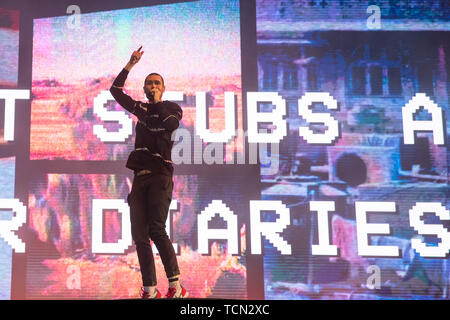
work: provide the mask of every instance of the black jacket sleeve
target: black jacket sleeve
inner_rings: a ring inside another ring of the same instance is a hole
[[[146,108],[144,107],[142,102],[134,100],[129,96],[123,92],[123,88],[126,80],[129,73],[126,69],[122,69],[122,70],[116,78],[113,83],[110,89],[110,92],[116,101],[125,109],[131,113],[135,114],[139,120],[144,121],[146,113]]]
[[[166,102],[157,104],[157,108],[156,110],[159,115],[159,118],[163,127],[167,130],[171,132],[178,128],[183,114],[181,107],[175,103],[166,101]]]

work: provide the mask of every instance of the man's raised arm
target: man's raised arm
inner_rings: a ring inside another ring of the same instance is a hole
[[[142,46],[136,51],[134,51],[129,61],[116,78],[111,86],[110,91],[115,100],[124,108],[131,113],[136,114],[139,119],[139,114],[141,110],[137,105],[139,103],[123,92],[123,88],[128,75],[130,71],[143,55],[144,51],[141,52]]]

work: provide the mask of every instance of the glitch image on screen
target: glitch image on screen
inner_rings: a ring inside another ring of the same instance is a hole
[[[276,92],[285,100],[288,131],[276,151],[279,163],[274,170],[266,166],[261,169],[261,200],[280,200],[290,211],[291,224],[283,231],[288,244],[276,247],[264,241],[265,299],[421,299],[449,297],[449,196],[448,105],[450,58],[449,27],[450,5],[437,1],[302,1],[257,1],[258,88],[260,92]],[[428,123],[428,129],[416,123]]]
[[[0,89],[7,89],[16,88],[18,83],[18,60],[19,38],[19,11],[15,10],[8,10],[0,7],[0,41],[1,45],[0,62]],[[6,110],[4,100],[0,102],[0,119],[5,119],[4,121],[0,121],[0,146],[5,145],[11,140],[7,134],[5,135],[5,128],[7,121],[12,121],[10,114]],[[2,95],[1,99],[5,99],[6,95]]]
[[[16,87],[18,79],[18,57],[19,35],[19,11],[0,8],[0,37],[2,45],[2,53],[0,56],[0,87]]]
[[[70,174],[50,174],[37,177],[30,182],[29,210],[30,214],[29,226],[35,239],[29,246],[27,277],[28,299],[64,299],[68,298],[101,299],[134,298],[138,296],[142,280],[136,251],[132,244],[130,228],[130,215],[126,199],[131,187],[130,178],[126,175]],[[242,215],[244,210],[241,204],[245,198],[245,191],[236,184],[233,190],[229,190],[230,181],[240,181],[242,177],[223,178],[221,183],[216,183],[212,188],[210,179],[193,175],[174,176],[174,189],[167,230],[172,239],[177,256],[180,270],[189,270],[189,275],[184,276],[184,282],[194,297],[232,297],[246,298],[245,280],[246,276],[245,257],[240,254],[234,255],[228,252],[226,243],[213,242],[209,252],[198,252],[197,247],[197,236],[198,230],[196,214],[208,209],[210,199],[219,199],[235,205],[229,206],[235,214]],[[164,268],[158,255],[155,261],[159,288],[163,291],[167,290],[167,282]],[[209,228],[225,227],[217,216],[209,221]],[[223,191],[228,189],[229,195],[223,200]],[[238,240],[245,236],[244,229]],[[157,252],[155,245],[152,251]]]
[[[11,293],[12,258],[13,252],[11,245],[14,240],[9,237],[7,238],[2,236],[0,239],[0,273],[2,276],[0,279],[0,300],[10,299]],[[9,157],[7,158],[0,158],[0,198],[5,199],[9,199],[14,198],[14,183],[15,161],[14,157]],[[13,219],[13,212],[2,206],[0,209],[0,223],[6,223],[12,219]]]
[[[5,98],[9,89],[16,88],[18,83],[18,58],[19,36],[19,11],[5,9],[0,6],[0,91],[4,90],[0,99],[0,199],[14,199],[15,183],[15,158],[12,152],[8,151],[8,145],[11,140],[5,133],[8,129],[7,121],[11,121],[10,114],[6,110]],[[13,238],[1,235],[0,238],[0,300],[10,299],[11,295],[12,267],[13,251],[11,245]],[[14,213],[7,206],[0,205],[0,224],[8,224],[11,219],[13,219]]]
[[[34,20],[33,47],[33,95],[30,140],[30,159],[105,160],[124,160],[133,149],[132,137],[136,118],[129,115],[109,94],[109,89],[115,78],[125,65],[133,51],[142,46],[145,53],[140,64],[129,76],[126,83],[126,92],[136,100],[145,101],[143,86],[145,77],[151,72],[161,73],[167,83],[165,99],[178,102],[183,108],[183,128],[188,129],[194,127],[196,92],[205,92],[206,104],[212,107],[210,123],[213,131],[221,131],[223,124],[223,92],[232,90],[240,94],[241,82],[239,5],[237,1],[196,1],[194,2],[101,12],[81,15],[79,28],[68,28],[67,16]],[[49,133],[58,139],[48,140]],[[243,107],[239,101],[236,106]],[[153,49],[157,43],[157,50]]]
[[[109,89],[134,52],[142,45],[143,57],[129,73],[122,91],[137,101],[146,102],[144,80],[151,71],[163,75],[165,86],[163,99],[177,103],[184,112],[178,128],[171,136],[174,187],[165,228],[175,250],[183,284],[192,298],[263,300],[450,300],[450,117],[449,113],[450,69],[450,5],[447,1],[334,0],[324,1],[245,0],[121,0],[117,1],[79,0],[69,7],[63,3],[35,5],[32,13],[27,1],[16,1],[0,7],[0,299],[65,300],[139,299],[142,280],[135,244],[132,240],[128,199],[135,176],[125,165],[135,146],[137,117],[118,105]],[[158,291],[166,293],[169,283],[160,257],[153,243]]]

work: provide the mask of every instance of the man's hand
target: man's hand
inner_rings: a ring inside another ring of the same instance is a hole
[[[155,88],[151,90],[151,93],[153,97],[153,102],[155,103],[162,102],[162,92],[157,88]]]
[[[138,50],[134,51],[131,56],[129,61],[125,67],[126,70],[130,71],[133,66],[138,63],[142,56],[144,52],[143,50],[141,53],[142,45]]]

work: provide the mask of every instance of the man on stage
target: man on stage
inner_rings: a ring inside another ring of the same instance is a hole
[[[128,74],[140,59],[144,52],[141,46],[138,50],[134,51],[128,63],[118,75],[110,89],[111,94],[120,105],[139,119],[136,127],[135,150],[131,152],[127,161],[126,167],[134,171],[133,187],[127,199],[130,208],[131,226],[132,237],[135,243],[142,276],[143,286],[140,291],[142,299],[160,298],[161,294],[156,287],[157,281],[153,254],[150,239],[155,243],[161,258],[169,283],[167,298],[184,298],[189,295],[179,281],[180,273],[175,252],[165,229],[166,222],[172,197],[173,185],[173,168],[171,158],[171,151],[173,144],[171,137],[173,131],[178,128],[182,117],[182,109],[175,103],[161,100],[165,87],[163,77],[156,73],[151,73],[146,77],[143,89],[148,99],[146,103],[134,100],[123,92],[123,87]]]

